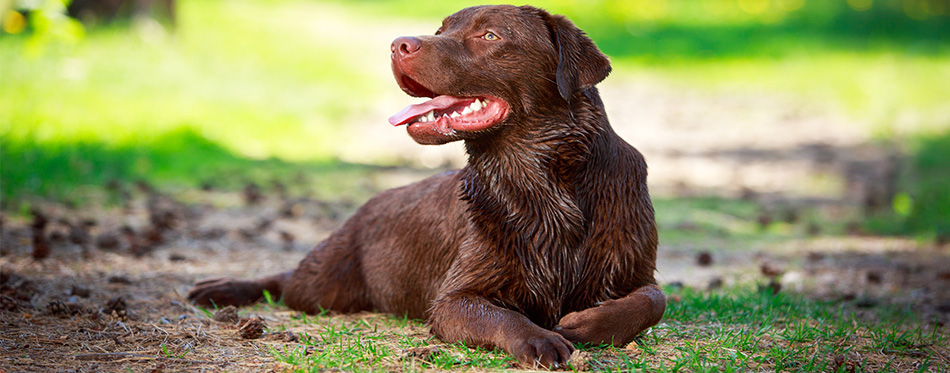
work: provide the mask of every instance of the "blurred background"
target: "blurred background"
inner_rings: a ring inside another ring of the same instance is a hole
[[[71,206],[116,202],[115,187],[138,181],[164,188],[237,190],[255,182],[267,190],[274,180],[296,180],[298,188],[330,199],[345,194],[358,201],[379,190],[465,163],[461,146],[427,147],[414,144],[401,128],[388,126],[386,117],[419,100],[405,96],[394,83],[389,72],[389,43],[399,35],[432,34],[444,16],[473,3],[467,1],[167,0],[1,0],[2,30],[0,41],[0,207],[9,214],[22,214],[41,201],[59,201]],[[532,4],[572,18],[611,58],[615,72],[600,86],[614,126],[621,135],[646,155],[666,242],[702,239],[712,230],[734,234],[768,232],[787,235],[866,234],[900,235],[939,244],[950,240],[950,7],[946,0],[538,0]],[[742,224],[725,223],[718,215],[696,214],[695,206],[743,215]],[[380,171],[406,170],[403,176],[379,177]]]

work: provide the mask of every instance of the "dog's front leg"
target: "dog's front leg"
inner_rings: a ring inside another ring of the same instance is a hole
[[[624,346],[633,340],[635,336],[647,328],[658,323],[666,309],[666,297],[657,285],[649,285],[640,288],[623,298],[612,300],[607,300],[598,306],[565,315],[554,330],[572,342],[578,343],[607,344],[618,346]]]
[[[524,315],[515,311],[497,306],[481,297],[473,295],[448,295],[434,302],[429,322],[435,335],[447,343],[460,341],[470,345],[488,348],[499,347],[515,357],[527,367],[540,366],[555,368],[566,365],[574,349],[570,342],[560,335],[536,325]]]

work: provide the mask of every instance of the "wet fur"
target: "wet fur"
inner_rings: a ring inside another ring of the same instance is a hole
[[[531,7],[495,6],[467,8],[447,18],[437,36],[419,37],[424,49],[403,67],[417,81],[434,92],[464,96],[491,95],[504,99],[512,107],[505,122],[485,132],[456,134],[458,138],[416,137],[422,144],[464,140],[470,163],[463,169],[440,174],[414,184],[380,193],[360,208],[343,226],[314,248],[293,271],[251,281],[220,279],[198,283],[188,297],[199,304],[249,304],[260,299],[263,289],[283,298],[289,307],[313,314],[325,308],[339,312],[380,311],[428,320],[434,334],[443,340],[504,349],[527,365],[559,366],[567,361],[575,342],[626,344],[644,329],[657,323],[665,310],[665,299],[654,280],[657,240],[654,215],[646,184],[646,165],[640,153],[616,135],[610,126],[595,85],[610,73],[609,62],[590,40],[568,20]],[[506,43],[484,44],[467,36],[484,27],[505,28],[499,32]]]

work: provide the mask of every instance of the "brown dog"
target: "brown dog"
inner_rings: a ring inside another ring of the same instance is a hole
[[[244,305],[258,301],[265,289],[284,300],[289,307],[310,313],[325,309],[343,312],[371,310],[427,319],[435,335],[444,341],[504,349],[524,364],[556,367],[566,363],[574,348],[571,342],[627,344],[641,331],[659,322],[667,304],[654,279],[657,239],[653,210],[646,184],[646,165],[640,153],[616,135],[608,122],[595,85],[610,73],[609,61],[589,39],[567,19],[533,7],[485,6],[464,9],[446,18],[434,36],[400,37],[392,43],[392,67],[397,82],[408,95],[433,98],[428,102],[410,106],[389,119],[395,125],[408,124],[407,131],[420,144],[440,144],[463,139],[470,163],[461,170],[444,173],[405,187],[385,191],[367,202],[344,225],[312,250],[294,271],[251,281],[220,279],[197,283],[188,296],[197,304]]]

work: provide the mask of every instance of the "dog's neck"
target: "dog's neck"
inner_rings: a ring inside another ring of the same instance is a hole
[[[560,210],[573,208],[574,186],[595,147],[610,143],[602,140],[613,135],[596,87],[577,94],[562,106],[540,105],[550,108],[548,112],[529,113],[516,118],[517,123],[509,123],[503,128],[485,138],[466,141],[466,150],[469,156],[469,161],[464,173],[467,182],[462,191],[464,198],[472,202],[492,199],[505,210],[509,218],[520,219],[544,218],[530,215],[549,213],[545,208]]]
[[[610,128],[600,104],[587,96],[579,95],[578,99],[589,100],[585,103],[575,102],[570,113],[535,113],[522,123],[512,124],[486,141],[465,143],[470,162],[463,170],[462,196],[469,204],[470,217],[478,229],[503,229],[499,232],[481,232],[497,241],[495,247],[513,249],[523,262],[542,262],[524,267],[542,270],[550,266],[543,261],[571,260],[571,251],[579,245],[585,221],[575,190],[594,144],[603,142],[593,140],[603,134],[603,127]],[[564,118],[571,118],[572,122],[564,122]]]

